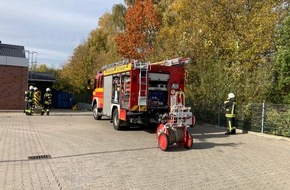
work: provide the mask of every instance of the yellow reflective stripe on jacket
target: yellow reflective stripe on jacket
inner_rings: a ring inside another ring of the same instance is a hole
[[[238,102],[233,102],[233,105],[231,106],[231,110],[226,109],[228,110],[226,111],[230,111],[230,113],[225,115],[227,117],[235,117],[235,114],[234,114],[237,103]]]

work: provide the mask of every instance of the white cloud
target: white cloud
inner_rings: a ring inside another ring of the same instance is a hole
[[[29,56],[29,61],[32,62],[40,64],[45,64],[50,67],[59,68],[67,61],[62,59],[65,57],[68,59],[67,55],[68,57],[69,52],[62,52],[54,50],[37,48],[38,47],[26,47],[26,49],[28,49],[30,53],[26,53],[26,56]],[[51,63],[55,60],[64,60],[59,62],[56,64]],[[51,56],[52,54],[53,56],[53,57]]]
[[[75,47],[84,39],[86,39],[90,31],[97,27],[98,18],[111,9],[114,4],[123,3],[123,0],[81,0],[25,0],[7,0],[7,2],[1,3],[0,10],[0,40],[3,43],[19,45],[25,46],[25,49],[38,52],[38,62],[45,63],[51,65],[61,65],[71,56]]]

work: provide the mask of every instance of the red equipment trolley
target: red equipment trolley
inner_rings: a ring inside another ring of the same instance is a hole
[[[190,107],[185,107],[185,99],[184,92],[178,91],[173,95],[171,97],[171,108],[169,114],[163,114],[162,119],[163,123],[159,124],[156,131],[156,136],[159,146],[161,150],[166,151],[170,145],[176,144],[180,146],[180,147],[184,146],[184,147],[189,149],[192,147],[193,143],[192,135],[190,133],[188,129],[195,126],[195,118],[190,110]]]

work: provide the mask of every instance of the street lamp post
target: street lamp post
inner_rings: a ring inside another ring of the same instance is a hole
[[[29,64],[31,72],[32,71],[34,71],[36,67],[37,63],[37,60],[38,52],[26,50],[25,53],[26,51],[26,56],[28,59]]]
[[[37,63],[37,57],[38,53],[34,51],[31,51],[31,59],[32,71],[35,71]]]

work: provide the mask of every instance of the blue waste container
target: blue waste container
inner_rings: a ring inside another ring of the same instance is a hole
[[[70,108],[68,109],[72,108],[73,104],[73,95],[69,93],[66,92],[54,91],[53,97],[54,101],[54,107],[59,108]]]

